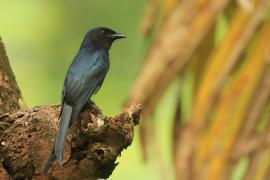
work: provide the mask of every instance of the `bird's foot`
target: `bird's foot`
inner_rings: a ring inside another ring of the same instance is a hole
[[[94,101],[90,100],[89,103],[89,104],[91,107],[91,111],[100,112],[101,111],[100,108],[96,105]]]

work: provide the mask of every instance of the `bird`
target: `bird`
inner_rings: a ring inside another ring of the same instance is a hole
[[[84,38],[78,51],[68,69],[67,72],[62,90],[61,107],[59,118],[58,131],[57,131],[53,149],[48,161],[44,168],[44,171],[47,172],[50,167],[55,160],[58,160],[60,165],[63,166],[63,161],[64,147],[67,136],[67,131],[70,125],[77,120],[79,114],[82,109],[87,102],[92,96],[98,92],[103,83],[105,77],[109,69],[110,64],[109,57],[109,51],[114,41],[118,39],[126,38],[126,36],[111,29],[106,27],[96,27],[87,32]]]

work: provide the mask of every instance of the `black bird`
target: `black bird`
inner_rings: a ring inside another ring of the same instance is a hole
[[[91,30],[86,34],[78,52],[72,62],[67,72],[62,91],[62,107],[59,118],[60,118],[60,121],[53,150],[51,155],[46,165],[44,170],[47,171],[55,159],[57,159],[62,167],[63,162],[64,146],[66,140],[67,134],[67,130],[71,123],[75,121],[82,108],[91,97],[94,94],[99,90],[102,84],[106,74],[109,68],[109,50],[113,42],[117,39],[125,38],[126,37],[122,34],[114,31],[108,28],[100,27]]]

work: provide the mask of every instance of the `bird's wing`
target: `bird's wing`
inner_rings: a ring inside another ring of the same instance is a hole
[[[86,87],[84,91],[82,91],[78,98],[78,101],[83,105],[89,100],[91,96],[97,92],[101,86],[102,83],[105,77],[107,70],[105,65],[97,65],[100,66],[96,68],[99,68],[96,70],[87,77],[84,86],[85,84],[85,88]]]
[[[89,55],[80,54],[76,56],[74,62],[71,66],[66,77],[64,86],[65,90],[63,90],[63,101],[71,105],[75,105],[75,106],[79,105],[83,106],[87,101],[101,85],[104,79],[108,69],[108,59],[107,53],[102,52],[96,52]]]
[[[63,103],[65,95],[66,89],[66,79],[68,78],[65,78],[65,79],[62,90],[61,103],[62,105],[64,102]]]
[[[109,69],[110,63],[109,59],[106,67],[105,74],[105,75],[102,76],[100,76],[104,78],[102,80],[101,78],[97,85],[97,87],[96,87],[94,92],[92,93],[95,94],[99,91],[99,90],[102,85],[105,78],[105,76],[108,71]]]

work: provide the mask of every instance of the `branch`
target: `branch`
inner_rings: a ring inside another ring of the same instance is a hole
[[[58,163],[54,163],[48,174],[42,174],[42,170],[47,161],[52,149],[53,142],[56,134],[58,117],[60,105],[38,107],[28,110],[21,110],[14,113],[6,114],[0,117],[0,121],[10,126],[1,133],[0,140],[0,158],[4,167],[12,178],[17,179],[25,178],[52,177],[62,179],[70,178],[74,177],[82,179],[87,178],[87,179],[108,178],[116,166],[115,162],[120,153],[132,143],[134,130],[134,125],[138,125],[139,116],[142,108],[138,105],[132,105],[121,113],[113,117],[107,117],[103,115],[99,109],[92,107],[89,102],[80,115],[80,125],[79,132],[75,125],[71,127],[65,149],[65,163],[62,168],[58,166]]]
[[[2,114],[10,111],[17,110],[20,108],[19,102],[20,98],[22,100],[21,94],[16,82],[15,77],[12,71],[6,54],[4,45],[2,41],[0,36],[0,115]],[[1,123],[0,126],[1,128]]]
[[[5,49],[4,45],[2,42],[1,36],[0,39],[0,115],[7,112],[15,110],[18,110],[20,107],[19,103],[19,99],[22,99],[21,94],[16,82],[15,77],[11,69]],[[1,162],[0,165],[0,179],[8,179],[8,175],[5,169],[3,168]],[[7,124],[3,124],[0,120],[0,130],[7,126],[5,125]]]

